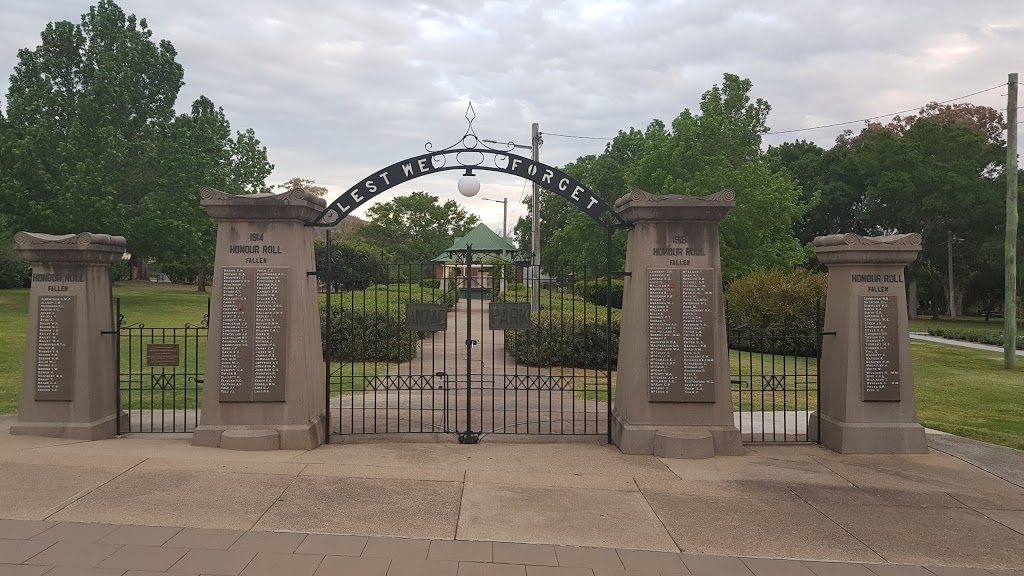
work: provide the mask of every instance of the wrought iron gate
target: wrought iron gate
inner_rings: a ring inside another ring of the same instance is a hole
[[[322,272],[326,304],[324,319],[328,436],[337,435],[417,433],[453,434],[463,443],[474,443],[489,434],[591,435],[609,438],[610,402],[618,344],[618,311],[595,303],[593,291],[612,287],[609,273],[584,266],[568,266],[545,274],[527,264],[503,261],[469,249],[450,252],[451,261],[399,265],[360,256],[348,262],[332,261]],[[539,285],[539,311],[531,311],[534,286]]]
[[[809,430],[811,413],[819,410],[819,380],[821,348],[823,334],[820,302],[815,309],[815,324],[814,328],[800,327],[786,327],[771,329],[758,329],[730,326],[728,332],[734,418],[744,443],[814,442],[820,431]]]
[[[122,314],[121,299],[117,298],[116,303],[115,355],[118,360],[118,376],[117,413],[126,414],[126,426],[118,419],[117,434],[145,432],[150,433],[190,433],[198,426],[206,358],[210,305],[209,298],[206,304],[206,313],[198,323],[175,327],[148,327],[142,322],[129,323]]]

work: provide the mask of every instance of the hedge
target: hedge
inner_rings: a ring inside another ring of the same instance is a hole
[[[610,305],[611,307],[621,309],[623,305],[624,280],[613,279],[611,283],[611,290],[609,293],[607,280],[597,280],[581,284],[581,294],[586,301],[599,305],[604,306]]]
[[[519,363],[530,366],[607,369],[607,344],[608,332],[606,323],[578,318],[574,322],[571,315],[562,315],[534,314],[533,327],[523,331],[509,331],[505,333],[505,351]],[[611,339],[611,369],[617,369],[620,323],[613,319]]]
[[[817,350],[817,330],[820,322],[819,313],[823,317],[828,275],[812,272],[806,269],[776,270],[754,272],[731,283],[725,293],[727,321],[730,329],[730,349],[771,354],[781,354],[801,356],[814,356]]]
[[[390,314],[383,311],[369,311],[343,309],[337,305],[331,305],[331,332],[328,336],[332,352],[331,360],[338,361],[404,362],[414,359],[417,350],[418,334],[406,329],[404,314],[401,309],[393,310]],[[326,316],[321,308],[321,333],[326,334]]]
[[[1003,332],[991,331],[985,331],[951,328],[930,328],[927,333],[932,336],[950,339],[967,341],[996,346],[1003,346],[1005,341]],[[1017,336],[1016,349],[1020,350],[1024,350],[1024,336]]]
[[[0,289],[23,288],[29,287],[31,283],[31,267],[17,259],[0,259]]]

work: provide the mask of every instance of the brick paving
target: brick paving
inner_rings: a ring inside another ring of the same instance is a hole
[[[0,576],[46,575],[105,576],[141,576],[161,574],[187,576],[569,576],[1024,576],[1024,571],[941,566],[807,561],[659,552],[641,550],[478,541],[457,541],[365,536],[271,532],[12,520],[0,520]]]

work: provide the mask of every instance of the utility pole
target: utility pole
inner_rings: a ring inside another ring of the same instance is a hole
[[[954,237],[952,231],[948,231],[947,236],[948,268],[948,296],[949,314],[950,318],[956,318],[955,300],[954,293],[953,264],[953,245]]]
[[[532,288],[531,303],[531,312],[535,313],[539,312],[540,304],[540,295],[541,275],[540,271],[541,261],[540,220],[540,189],[537,183],[533,181],[532,216],[532,230],[531,234],[532,248],[531,276],[534,280]],[[539,161],[539,151],[541,140],[538,123],[533,123],[531,140],[532,150],[532,159],[535,163]]]
[[[1015,366],[1017,326],[1016,322],[1017,276],[1017,263],[1016,254],[1018,219],[1017,207],[1018,203],[1018,116],[1017,112],[1018,102],[1018,73],[1010,73],[1008,77],[1007,128],[1007,186],[1005,260],[1004,344],[1004,365],[1008,370]]]

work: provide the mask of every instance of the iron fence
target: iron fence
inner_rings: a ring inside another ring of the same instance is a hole
[[[735,422],[744,442],[813,442],[820,437],[815,430],[807,430],[811,423],[811,414],[819,409],[819,379],[822,330],[820,308],[816,313],[816,326],[812,328],[751,329],[743,327],[728,327],[731,388]]]
[[[118,419],[117,434],[132,433],[190,433],[199,425],[207,345],[210,303],[207,299],[206,313],[198,323],[188,323],[179,327],[149,327],[141,322],[129,323],[122,313],[121,298],[116,299],[116,356],[118,360],[118,380],[117,409],[127,424]]]

